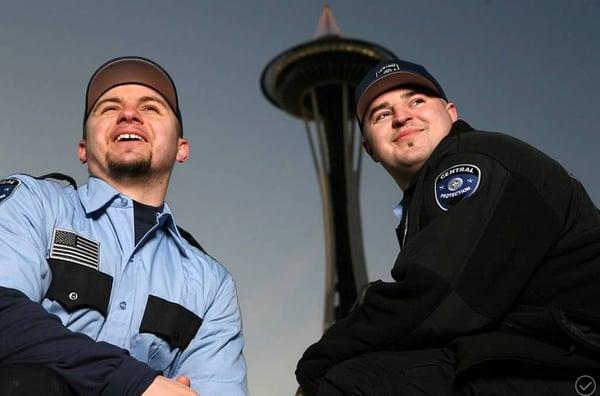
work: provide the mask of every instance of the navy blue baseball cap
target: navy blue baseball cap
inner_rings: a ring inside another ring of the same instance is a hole
[[[174,82],[169,75],[160,65],[149,59],[136,56],[126,56],[110,60],[99,67],[94,73],[90,79],[86,91],[84,121],[84,125],[91,111],[98,100],[105,92],[117,86],[127,84],[138,84],[146,86],[158,92],[167,102],[176,116],[182,129],[182,118],[178,103],[178,97]]]
[[[397,59],[380,63],[367,72],[355,90],[355,104],[356,116],[362,129],[362,122],[366,111],[371,102],[378,96],[383,93],[399,86],[406,85],[413,85],[422,86],[447,101],[446,96],[441,86],[435,79],[423,66],[403,60]]]

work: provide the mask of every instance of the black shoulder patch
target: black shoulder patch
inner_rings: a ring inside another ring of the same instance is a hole
[[[9,178],[0,180],[0,204],[11,196],[17,188],[21,185],[21,181],[15,178]]]

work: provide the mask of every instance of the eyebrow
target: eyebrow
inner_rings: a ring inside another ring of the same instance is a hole
[[[371,120],[371,119],[373,115],[373,114],[380,110],[391,106],[389,102],[384,102],[372,108],[369,112],[367,120]]]
[[[414,96],[423,93],[420,91],[415,90],[411,90],[407,92],[406,92],[401,95],[401,98],[405,100],[410,98]]]
[[[167,104],[161,97],[152,95],[142,96],[138,101],[138,104],[140,104],[151,101],[160,103],[162,105],[165,107],[169,107]]]
[[[117,97],[108,97],[97,102],[92,109],[90,113],[96,112],[98,108],[105,103],[117,103],[117,104],[121,102]]]
[[[389,102],[384,102],[374,107],[369,111],[368,118],[370,120],[374,113],[380,110],[391,106]],[[411,90],[409,91],[404,93],[400,95],[400,96],[402,100],[406,100],[414,96],[422,93],[422,92],[415,90]]]
[[[148,102],[155,102],[159,103],[165,107],[169,108],[168,107],[167,103],[158,96],[150,95],[141,97],[138,101],[138,105]],[[92,112],[96,111],[99,107],[105,103],[114,103],[119,104],[123,101],[120,97],[114,96],[116,97],[109,97],[101,100],[97,102],[95,106],[93,107]]]

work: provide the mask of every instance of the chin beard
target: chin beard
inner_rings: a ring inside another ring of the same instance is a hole
[[[149,174],[151,165],[151,158],[146,158],[148,159],[143,159],[132,162],[121,162],[109,159],[108,159],[107,163],[109,172],[111,177],[115,179],[133,178],[137,178],[145,176]]]

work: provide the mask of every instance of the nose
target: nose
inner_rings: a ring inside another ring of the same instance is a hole
[[[117,123],[127,122],[125,123],[143,123],[142,118],[136,106],[132,104],[124,104],[118,117]]]
[[[412,117],[412,116],[409,110],[399,106],[398,106],[396,107],[395,107],[393,112],[392,127],[395,128],[400,128],[406,124]]]

